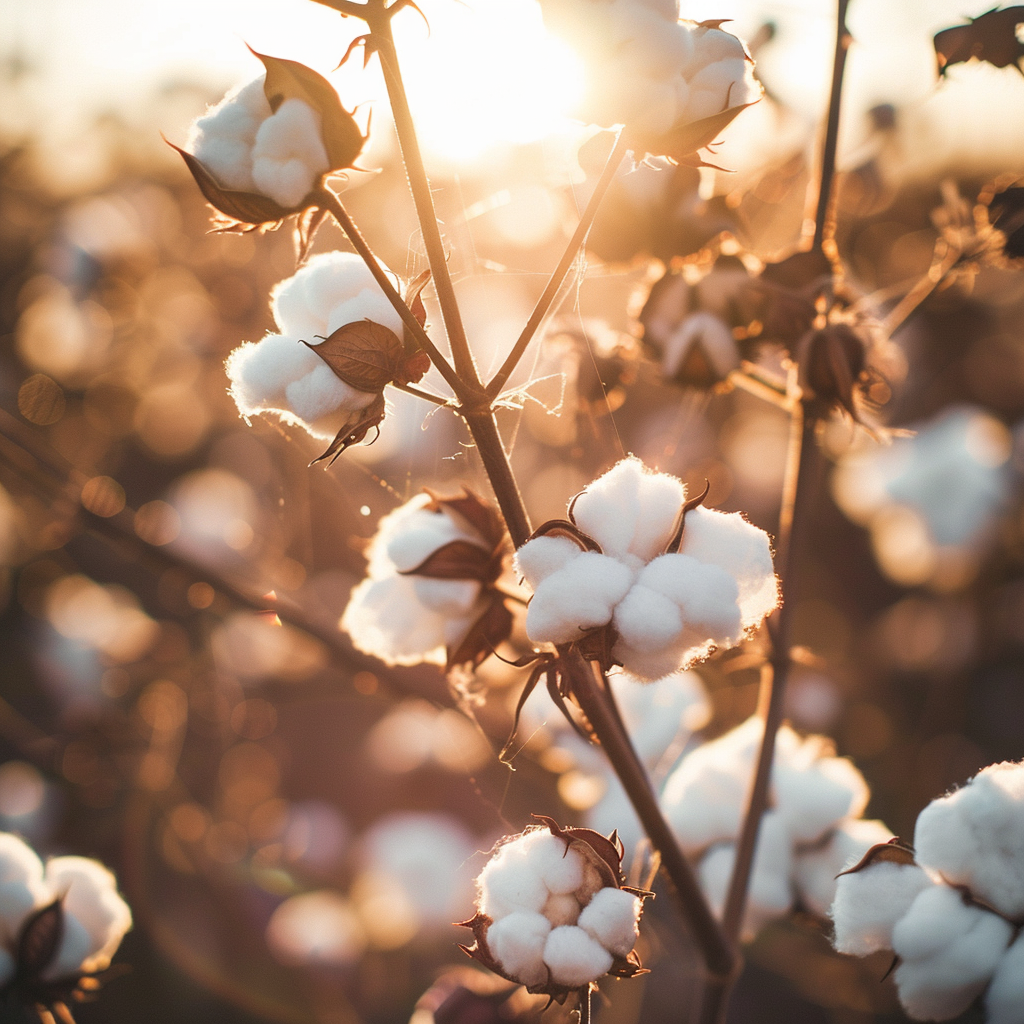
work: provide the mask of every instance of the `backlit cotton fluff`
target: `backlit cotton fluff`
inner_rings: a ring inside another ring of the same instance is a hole
[[[368,548],[367,578],[354,588],[339,627],[350,634],[355,647],[392,665],[410,665],[427,662],[443,665],[479,661],[507,636],[512,622],[499,593],[489,587],[500,574],[504,550],[502,524],[491,508],[469,493],[454,499],[440,499],[424,492],[383,518]]]
[[[859,955],[888,948],[900,959],[894,975],[900,1001],[910,1017],[919,1020],[949,1020],[965,1011],[983,992],[988,1024],[1024,1024],[1024,955],[1017,932],[1024,918],[1024,764],[1002,763],[986,767],[965,786],[930,803],[919,815],[915,831],[915,849],[884,847],[872,849],[854,869],[840,877],[832,910],[836,946],[839,951]]]
[[[52,991],[54,998],[67,997],[80,977],[106,969],[132,922],[130,910],[117,891],[117,882],[111,872],[94,860],[75,856],[54,857],[44,865],[27,843],[10,833],[0,833],[0,989],[12,982],[32,986],[31,1001],[39,1002],[38,991]],[[61,937],[51,956],[43,962],[18,960],[19,952],[27,958],[40,943],[23,942],[26,930],[45,931],[59,926]],[[59,910],[49,912],[58,916],[46,920],[40,912],[59,900]]]
[[[605,127],[624,125],[628,133],[653,154],[681,158],[714,140],[724,123],[711,130],[711,136],[690,147],[671,148],[684,140],[680,130],[692,123],[759,100],[761,91],[753,76],[753,62],[743,42],[713,22],[679,21],[678,3],[623,0],[597,4],[583,0],[541,0],[545,23],[579,52],[585,65],[586,91],[578,112],[582,119]]]
[[[634,950],[643,903],[638,891],[621,888],[621,849],[591,829],[560,828],[548,819],[548,823],[501,842],[478,878],[477,915],[465,925],[473,929],[477,944],[466,951],[481,963],[510,980],[524,984],[533,992],[545,992],[557,998],[572,990],[584,989],[607,973],[626,978],[642,970]]]
[[[298,98],[287,99],[273,112],[264,91],[265,75],[231,92],[193,125],[186,148],[208,169],[223,188],[241,192],[256,192],[268,197],[285,209],[297,208],[331,166],[321,133],[321,116],[309,104]]]
[[[735,646],[778,605],[778,591],[768,536],[737,513],[724,513],[697,507],[686,512],[680,547],[671,549],[687,497],[683,482],[671,475],[651,472],[635,457],[629,457],[591,484],[574,501],[570,521],[528,541],[516,554],[516,567],[535,592],[527,612],[527,631],[532,642],[560,645],[583,641],[608,627],[603,637],[611,647],[612,660],[642,679],[658,679],[706,657],[713,649]]]
[[[859,820],[869,797],[867,783],[849,760],[834,756],[830,744],[821,736],[801,737],[784,725],[777,734],[768,811],[762,819],[751,877],[743,935],[749,940],[768,922],[787,913],[795,902],[824,916],[833,898],[835,874],[860,858],[872,845],[889,840],[891,833],[882,823]],[[663,810],[685,853],[698,862],[698,874],[713,907],[720,913],[724,906],[755,761],[763,733],[763,721],[753,717],[734,730],[691,751],[667,779],[661,799]]]
[[[340,379],[314,349],[341,327],[369,319],[402,337],[403,323],[361,259],[356,255],[334,251],[315,256],[292,276],[274,287],[270,304],[279,333],[270,334],[257,343],[247,342],[232,352],[225,364],[232,394],[241,415],[272,414],[289,424],[299,425],[318,439],[334,438],[346,425],[357,423],[377,400],[383,406],[380,394],[361,391]]]

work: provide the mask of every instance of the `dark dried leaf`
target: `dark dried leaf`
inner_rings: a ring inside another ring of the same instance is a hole
[[[495,593],[492,601],[487,609],[473,625],[464,639],[454,650],[449,649],[446,670],[462,665],[471,664],[474,668],[494,652],[497,647],[510,637],[512,629],[513,617],[501,596]]]
[[[938,73],[942,77],[949,66],[974,59],[984,61],[1000,68],[1012,65],[1021,70],[1019,62],[1024,55],[1024,45],[1017,36],[1017,27],[1024,22],[1024,6],[1016,6],[1003,9],[995,8],[969,21],[966,25],[956,26],[939,32],[934,37]]]
[[[318,345],[303,342],[327,363],[338,378],[355,389],[369,393],[381,392],[398,374],[404,357],[401,341],[391,330],[370,320],[363,320],[343,325]]]
[[[419,566],[400,574],[407,575],[415,575],[439,579],[458,579],[486,581],[490,573],[491,553],[478,545],[462,540],[454,540],[433,551]]]
[[[374,401],[363,411],[354,424],[348,424],[340,430],[326,450],[310,463],[311,466],[326,460],[329,466],[349,447],[362,441],[371,428],[378,427],[385,417],[385,402],[382,394],[378,394]]]
[[[443,496],[428,488],[424,488],[433,501],[426,507],[433,511],[439,511],[441,507],[460,516],[483,538],[495,549],[503,542],[506,534],[504,521],[493,505],[483,499],[470,488],[463,486],[458,494],[451,496]]]
[[[680,162],[686,161],[699,151],[712,144],[721,132],[744,110],[754,104],[748,103],[729,107],[719,113],[693,121],[673,129],[661,136],[653,147],[660,154]]]
[[[181,155],[204,197],[216,210],[235,221],[250,225],[269,225],[279,222],[295,210],[282,207],[266,196],[260,194],[222,188],[201,162],[190,153],[168,141],[171,147]]]
[[[61,898],[57,900],[30,915],[24,923],[18,938],[17,959],[18,974],[25,980],[34,980],[49,966],[56,954],[63,936],[64,928],[64,913]]]
[[[593,551],[599,553],[603,553],[601,548],[597,541],[590,537],[568,520],[550,520],[543,523],[534,530],[529,539],[533,539],[544,536],[565,536],[579,544],[582,550]]]
[[[297,262],[299,266],[303,266],[307,260],[317,232],[327,215],[327,210],[311,205],[302,211],[296,222],[296,232]]]
[[[404,357],[395,375],[395,381],[405,385],[417,383],[430,370],[431,362],[429,355],[421,349],[416,349]],[[406,339],[409,333],[406,331]]]
[[[894,837],[886,843],[873,846],[868,850],[857,864],[839,873],[836,877],[859,872],[875,863],[895,863],[900,865],[911,866],[916,864],[914,852],[912,848],[902,843],[899,837]]]
[[[367,140],[362,135],[353,116],[344,109],[334,88],[327,79],[301,63],[258,53],[250,48],[251,52],[263,63],[267,71],[264,91],[272,110],[276,111],[288,99],[300,99],[313,108],[321,117],[321,135],[332,172],[353,166]]]
[[[761,279],[795,291],[814,290],[824,281],[831,281],[835,269],[828,257],[818,247],[810,250],[795,252],[781,260],[766,264],[761,274]]]

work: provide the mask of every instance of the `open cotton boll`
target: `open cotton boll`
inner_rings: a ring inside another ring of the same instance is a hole
[[[1024,937],[1018,936],[1001,959],[985,996],[986,1024],[1024,1024]]]
[[[43,881],[43,866],[35,851],[17,836],[9,833],[0,833],[0,943],[12,945],[25,919],[31,911],[45,904],[49,893]]]
[[[534,869],[542,879],[549,892],[559,895],[574,892],[584,884],[584,865],[580,855],[573,850],[567,849],[565,841],[545,831],[539,830],[528,835],[530,842],[528,853]]]
[[[271,116],[262,122],[257,130],[252,153],[253,165],[253,180],[258,190],[286,208],[298,206],[321,176],[331,167],[321,136],[320,116],[302,99],[293,98],[285,100]]]
[[[826,840],[809,848],[798,849],[794,861],[793,876],[800,897],[807,909],[823,918],[827,916],[836,895],[837,877],[843,870],[857,863],[872,846],[888,842],[892,837],[891,831],[879,820],[850,819],[841,822],[829,833]]]
[[[490,925],[487,932],[487,940],[491,953],[509,975],[516,978],[523,984],[529,986],[543,984],[547,979],[548,971],[543,958],[546,942],[552,929],[551,922],[540,913],[513,912]]]
[[[915,829],[915,847],[919,861],[942,875],[951,884],[960,884],[1010,918],[1024,916],[1024,763],[1003,762],[984,769],[962,788],[931,802],[919,815]]]
[[[563,568],[580,554],[579,545],[568,538],[553,536],[542,536],[529,541],[517,550],[515,557],[515,570],[524,577],[531,587],[536,588],[540,582]]]
[[[96,861],[84,857],[66,856],[52,859],[46,864],[45,881],[52,891],[62,895],[65,914],[77,920],[89,935],[89,948],[80,962],[81,970],[89,972],[105,969],[132,922],[131,910],[118,893],[116,879],[112,873]]]
[[[498,853],[485,866],[477,880],[480,911],[495,920],[512,913],[524,911],[538,913],[542,910],[550,894],[541,876],[535,869],[528,856],[528,849],[517,845],[517,840],[500,847]]]
[[[608,972],[613,963],[612,953],[579,926],[567,925],[555,928],[549,934],[544,947],[543,960],[551,972],[552,979],[556,984],[572,987],[580,987]]]
[[[741,938],[749,942],[766,924],[786,914],[792,905],[793,893],[790,878],[792,871],[792,844],[784,824],[775,812],[769,811],[762,817],[749,884]],[[719,916],[723,913],[736,856],[736,846],[732,843],[717,845],[709,850],[701,860],[698,870],[700,883],[712,907]]]
[[[858,872],[843,875],[836,880],[836,893],[830,912],[834,927],[834,946],[840,952],[862,957],[881,949],[893,949],[893,929],[906,914],[920,893],[934,884],[921,867],[887,862],[877,862]]]
[[[680,370],[695,347],[699,345],[718,377],[723,379],[740,366],[740,354],[734,337],[728,325],[718,317],[703,311],[694,314],[683,320],[676,329],[669,334],[663,345],[662,356],[662,371],[668,377],[674,377]]]
[[[260,77],[230,92],[192,126],[186,148],[206,167],[224,188],[242,191],[252,191],[255,187],[253,179],[252,151],[260,124],[273,114],[264,92],[265,75]]]
[[[639,935],[639,919],[642,909],[642,901],[626,891],[611,887],[604,887],[594,894],[590,902],[579,915],[578,925],[614,955],[624,957],[632,950]]]
[[[946,885],[937,885],[921,891],[905,916],[893,927],[892,948],[902,961],[894,974],[901,1003],[911,1017],[920,1020],[948,1020],[964,1012],[987,985],[1007,949],[1014,932],[1013,925],[994,914],[977,906],[966,904],[960,892]]]

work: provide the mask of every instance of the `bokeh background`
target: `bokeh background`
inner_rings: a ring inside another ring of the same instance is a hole
[[[0,827],[24,833],[42,852],[93,854],[116,868],[137,920],[119,958],[132,966],[79,1021],[169,1021],[430,1022],[415,1001],[449,965],[464,966],[450,922],[469,916],[472,877],[493,841],[538,811],[578,821],[601,799],[608,782],[589,761],[581,767],[539,723],[511,775],[496,759],[522,678],[492,662],[456,696],[435,670],[387,670],[356,652],[334,626],[363,567],[361,544],[381,516],[427,483],[485,482],[455,418],[396,392],[380,439],[322,470],[306,468],[317,444],[273,422],[242,423],[227,393],[222,363],[231,349],[272,329],[268,290],[295,270],[291,235],[210,235],[208,209],[161,134],[180,145],[204,107],[260,70],[245,45],[331,72],[359,27],[308,1],[136,3],[9,0],[0,11],[0,804]],[[1012,261],[960,275],[935,291],[895,335],[883,422],[919,431],[889,448],[842,420],[822,437],[830,465],[805,558],[796,634],[808,654],[791,687],[789,715],[797,727],[829,734],[866,774],[874,793],[869,812],[908,838],[922,805],[989,762],[1024,757],[1024,432],[1024,278]],[[561,515],[569,497],[626,451],[711,490],[710,501],[775,531],[787,439],[785,415],[742,391],[707,394],[677,387],[641,358],[635,317],[665,265],[701,264],[701,248],[727,233],[743,251],[768,260],[796,242],[804,227],[831,58],[833,23],[825,4],[709,1],[682,5],[687,17],[729,17],[754,47],[767,98],[730,127],[716,160],[733,172],[650,169],[620,175],[592,235],[583,278],[512,383],[525,388],[500,419],[535,520]],[[519,332],[587,197],[603,142],[565,120],[578,78],[571,53],[544,36],[538,7],[526,0],[422,0],[431,34],[412,10],[395,23],[466,322],[481,364],[493,368]],[[865,308],[884,316],[929,268],[937,241],[974,230],[977,196],[1024,173],[1024,74],[971,63],[937,81],[931,35],[969,13],[958,0],[852,0],[853,36],[840,144],[839,251]],[[879,964],[835,957],[818,922],[802,917],[766,930],[751,949],[732,1020],[837,1022],[902,1019]],[[385,262],[410,276],[426,265],[375,62],[363,72],[358,59],[331,75],[347,106],[372,119],[371,141],[345,202]],[[696,969],[670,908],[659,900],[644,939],[652,976],[610,988],[605,1022],[674,1021]],[[701,670],[712,703],[707,735],[723,732],[754,709],[757,670],[739,656]],[[288,604],[283,623],[260,600],[269,590]],[[315,250],[344,245],[340,233],[325,226]]]

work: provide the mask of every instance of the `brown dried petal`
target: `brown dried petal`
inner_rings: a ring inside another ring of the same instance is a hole
[[[976,58],[1001,68],[1013,65],[1019,67],[1019,61],[1024,55],[1024,45],[1016,35],[1017,26],[1024,22],[1024,7],[1016,6],[1000,10],[994,9],[970,20],[969,24],[950,28],[939,32],[934,37],[938,73],[942,77],[949,66]]]
[[[271,108],[274,113],[287,99],[300,99],[313,108],[321,117],[321,136],[328,158],[330,170],[335,171],[352,167],[366,141],[360,132],[353,116],[344,109],[334,88],[327,79],[301,63],[258,53],[250,48],[251,52],[265,65],[266,73],[264,91]]]
[[[386,409],[383,395],[379,394],[367,408],[354,415],[351,421],[341,428],[335,438],[324,452],[309,464],[313,465],[328,459],[328,466],[349,447],[362,441],[371,428],[378,426],[384,419]]]
[[[439,579],[457,579],[485,581],[489,575],[491,559],[491,553],[480,546],[464,540],[454,540],[444,545],[433,552],[417,567],[400,574],[415,575]]]
[[[55,957],[64,933],[64,913],[61,898],[57,900],[30,915],[23,924],[18,938],[17,959],[17,969],[20,976],[28,981],[34,979],[48,967]]]
[[[468,663],[475,667],[493,653],[498,646],[510,637],[512,629],[513,617],[501,596],[495,593],[492,602],[487,609],[473,625],[463,641],[454,649],[449,649],[446,670]]]
[[[172,143],[167,143],[181,155],[204,197],[214,208],[232,220],[248,225],[266,225],[275,224],[297,210],[284,208],[263,194],[222,188],[202,163],[190,153]]]
[[[369,320],[362,320],[343,325],[318,345],[303,342],[327,363],[338,378],[355,389],[369,393],[381,392],[399,373],[404,357],[401,340],[388,328]]]
[[[894,837],[886,843],[873,846],[866,852],[857,864],[839,873],[836,877],[859,872],[869,867],[875,863],[894,863],[907,866],[912,866],[916,864],[914,852],[912,848],[903,844],[899,837]]]

